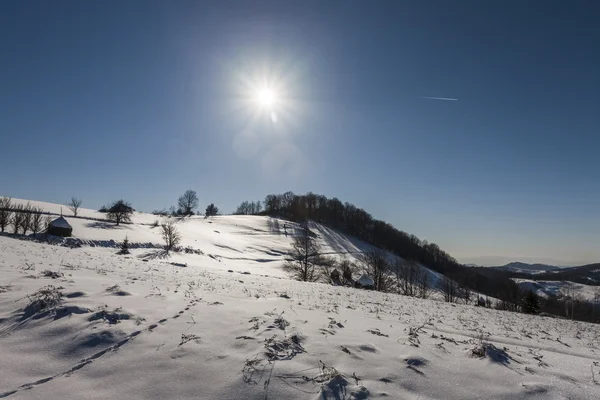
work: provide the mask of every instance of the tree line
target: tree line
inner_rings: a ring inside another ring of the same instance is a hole
[[[46,230],[50,223],[51,219],[50,215],[46,213],[40,208],[27,203],[26,205],[12,203],[12,198],[0,198],[0,232],[3,233],[12,227],[12,233],[25,235],[30,231],[34,236]]]
[[[200,211],[196,211],[199,206],[199,199],[196,191],[192,190],[186,190],[183,195],[178,198],[177,203],[177,207],[172,205],[169,209],[155,210],[151,214],[162,216],[191,216],[196,214],[201,215]],[[218,208],[214,203],[210,203],[205,210],[204,216],[207,218],[213,216],[219,215],[220,212]]]
[[[312,220],[324,224],[344,233],[358,238],[381,249],[385,250],[402,258],[425,266],[444,275],[455,282],[461,287],[508,301],[513,301],[511,292],[518,291],[517,285],[507,276],[501,272],[492,270],[484,271],[463,266],[436,244],[420,239],[414,235],[397,229],[389,223],[375,218],[365,210],[347,202],[343,202],[337,198],[330,198],[310,192],[303,195],[288,192],[281,194],[270,194],[265,197],[263,214],[281,217],[296,221]]]
[[[600,288],[593,300],[586,300],[572,291],[561,297],[542,298],[530,290],[521,290],[515,282],[510,279],[510,273],[483,268],[471,268],[459,266],[459,271],[467,276],[455,274],[443,276],[435,288],[428,272],[419,266],[416,261],[404,258],[390,257],[389,253],[381,249],[373,249],[360,255],[356,263],[352,262],[347,259],[337,260],[324,254],[314,234],[310,230],[308,220],[303,220],[294,234],[290,251],[284,266],[296,280],[313,282],[319,280],[338,285],[364,287],[356,277],[365,272],[369,278],[368,289],[385,292],[391,292],[414,297],[427,298],[434,290],[438,290],[446,302],[459,302],[514,312],[533,314],[545,313],[588,322],[600,322]],[[491,288],[495,303],[487,296],[476,297],[474,290],[483,294],[486,287]],[[480,283],[486,280],[486,286]]]

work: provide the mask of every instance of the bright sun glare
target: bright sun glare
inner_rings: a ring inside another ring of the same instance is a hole
[[[271,89],[265,88],[259,91],[257,95],[257,99],[259,104],[263,107],[271,108],[274,105],[276,98],[275,94]]]

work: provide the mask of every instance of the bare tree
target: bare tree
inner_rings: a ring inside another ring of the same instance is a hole
[[[181,236],[178,230],[173,221],[170,221],[161,225],[162,231],[162,235],[165,242],[165,248],[167,252],[178,245],[181,240]]]
[[[351,286],[355,284],[354,283],[353,274],[356,268],[356,267],[351,261],[344,257],[338,264],[340,269],[342,273],[341,278],[341,282],[343,285],[347,285]]]
[[[3,233],[11,222],[12,213],[11,208],[11,198],[0,198],[0,229]]]
[[[314,239],[312,234],[306,225],[301,229],[299,229],[299,235],[295,236],[292,243],[291,259],[286,261],[284,267],[292,271],[294,277],[298,280],[312,282],[318,280],[320,276],[318,269],[325,261],[320,254],[320,245]]]
[[[382,250],[376,249],[367,252],[361,255],[360,260],[362,266],[370,277],[373,279],[375,290],[385,292],[390,290],[393,286],[393,281],[389,275],[390,273],[390,263],[386,252]]]
[[[191,190],[187,190],[178,200],[178,206],[181,214],[186,215],[193,215],[195,210],[198,206],[199,203],[196,191]]]
[[[458,286],[455,281],[454,281],[446,277],[442,279],[441,285],[441,289],[444,296],[444,300],[447,302],[455,302],[458,295],[458,290],[459,292]]]
[[[465,304],[469,304],[473,293],[471,289],[468,285],[469,284],[461,284],[459,290],[460,297],[464,298]]]
[[[399,259],[396,259],[393,267],[394,275],[395,275],[397,288],[400,293],[407,296],[417,296],[418,285],[417,284],[418,278],[420,274],[420,267],[413,261],[407,261]]]
[[[420,267],[416,282],[417,286],[417,293],[418,297],[420,297],[424,299],[428,298],[431,291],[430,279],[427,271]]]
[[[30,228],[33,233],[34,237],[42,230],[43,224],[43,217],[42,210],[41,208],[33,207],[31,210]]]
[[[32,215],[32,208],[30,204],[28,202],[26,206],[22,208],[22,212],[21,227],[23,235],[25,235],[30,227]]]
[[[323,256],[319,257],[319,265],[321,269],[321,275],[325,278],[328,283],[335,284],[340,284],[339,276],[339,272],[336,267],[337,267],[337,263],[335,259]],[[337,279],[333,279],[336,275]]]
[[[247,201],[243,201],[238,207],[234,213],[234,215],[247,215],[251,214],[251,207],[249,202]]]
[[[565,315],[567,319],[573,320],[574,318],[575,303],[577,298],[574,288],[570,286],[566,288],[564,295],[564,299]]]
[[[45,237],[47,240],[48,235],[48,231],[52,220],[51,216],[48,214],[47,213],[44,219],[43,217],[43,229],[45,233]]]
[[[262,210],[262,205],[260,200],[254,203],[253,212],[251,213],[255,214],[259,214]]]
[[[119,200],[114,203],[111,206],[107,211],[107,215],[108,219],[116,223],[117,227],[122,222],[126,223],[131,221],[131,216],[133,213],[133,209],[129,203],[123,200]]]
[[[13,207],[13,213],[11,222],[13,226],[13,232],[14,234],[18,234],[20,229],[23,222],[24,213],[23,212],[23,208],[24,208],[22,204],[18,204]]]
[[[72,211],[73,215],[76,217],[78,216],[78,212],[80,207],[82,203],[82,200],[78,198],[74,197],[73,196],[67,205],[68,209]]]
[[[259,214],[262,210],[262,206],[260,201],[254,202],[243,201],[237,208],[235,212],[234,211],[234,215],[254,215]]]

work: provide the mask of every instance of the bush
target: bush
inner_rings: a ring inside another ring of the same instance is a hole
[[[124,240],[121,244],[120,250],[118,254],[130,254],[129,247],[129,241],[127,235]]]
[[[181,237],[175,224],[173,221],[171,221],[162,225],[162,235],[165,242],[165,250],[169,251],[178,245],[181,241]]]
[[[61,303],[62,294],[59,289],[51,285],[49,285],[41,288],[31,295],[27,296],[30,302],[25,309],[27,313],[36,313],[43,310],[50,309],[56,306]]]
[[[206,207],[205,216],[207,218],[211,216],[214,216],[219,214],[219,211],[217,207],[212,203]]]

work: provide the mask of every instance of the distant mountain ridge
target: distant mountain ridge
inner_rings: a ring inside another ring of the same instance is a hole
[[[542,264],[530,264],[519,262],[512,262],[503,266],[491,267],[491,269],[508,272],[513,278],[531,279],[538,281],[569,281],[587,285],[600,286],[600,263],[589,264],[580,266],[570,267],[564,267]]]
[[[587,285],[600,286],[600,263],[595,263],[577,267],[562,268],[558,270],[545,272],[536,274],[536,279],[557,281],[559,280],[570,281]]]
[[[520,262],[512,262],[502,266],[489,267],[493,269],[501,270],[518,273],[524,273],[535,274],[561,270],[563,267],[556,266],[536,263],[537,264],[532,264]]]

